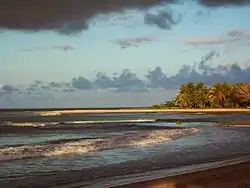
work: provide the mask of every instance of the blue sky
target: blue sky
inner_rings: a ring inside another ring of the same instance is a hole
[[[167,8],[171,9],[176,17],[181,13],[182,17],[182,21],[171,29],[161,29],[154,25],[146,25],[143,20],[145,12],[130,11],[118,14],[121,17],[125,15],[127,19],[120,19],[116,16],[105,19],[101,16],[90,21],[90,28],[78,34],[70,36],[57,33],[53,31],[27,32],[8,30],[4,30],[0,35],[0,84],[23,85],[27,85],[36,80],[40,80],[46,82],[65,82],[69,81],[74,77],[82,76],[90,79],[94,79],[96,70],[110,74],[128,68],[135,72],[139,77],[143,77],[149,69],[153,69],[158,65],[169,76],[175,75],[183,64],[191,65],[198,61],[211,50],[217,50],[221,55],[212,62],[214,66],[236,62],[244,67],[250,59],[249,49],[250,45],[234,45],[234,43],[223,43],[214,45],[208,44],[207,40],[218,40],[224,37],[232,30],[250,30],[250,7],[243,7],[219,8],[211,10],[202,7],[194,3],[189,4],[159,7],[157,8],[163,10]],[[116,41],[142,37],[150,37],[154,40],[147,42],[138,44],[138,46],[122,49]],[[197,40],[202,41],[207,44],[197,45],[193,45],[189,43]],[[71,46],[73,49],[66,52],[62,50],[61,46]],[[155,12],[157,9],[152,9],[148,12]],[[113,21],[115,18],[119,21]]]

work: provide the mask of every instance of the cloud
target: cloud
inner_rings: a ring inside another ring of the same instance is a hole
[[[18,91],[18,89],[13,86],[6,84],[8,85],[3,85],[1,88],[2,92],[9,94],[11,94],[16,91]]]
[[[40,51],[44,51],[47,49],[43,47],[34,47],[32,48],[26,48],[20,49],[21,51],[28,52]]]
[[[242,6],[249,5],[250,3],[250,1],[248,0],[199,0],[199,3],[204,6],[213,8],[214,7],[218,7],[233,6]]]
[[[70,45],[59,45],[52,47],[55,49],[61,50],[66,52],[70,50],[74,50],[76,48],[74,46]]]
[[[77,0],[56,0],[52,1],[48,0],[40,0],[36,1],[30,0],[21,1],[5,0],[1,0],[0,5],[0,10],[1,14],[0,19],[0,28],[6,29],[31,30],[35,31],[40,30],[54,30],[64,34],[78,33],[85,29],[89,28],[88,20],[98,15],[112,12],[116,12],[121,11],[127,9],[142,9],[150,7],[158,4],[163,3],[173,2],[173,0],[150,0],[152,1],[144,0],[87,0],[83,1]]]
[[[223,44],[229,41],[222,38],[216,37],[213,38],[195,38],[185,39],[182,41],[184,44],[191,45],[195,45],[193,46],[200,45],[212,45]]]
[[[115,44],[118,44],[122,49],[130,47],[138,47],[140,44],[145,43],[151,42],[155,40],[155,37],[149,36],[145,36],[141,37],[137,37],[125,38],[121,38],[114,40]]]
[[[250,29],[248,28],[240,28],[236,29],[233,29],[224,34],[220,36],[211,37],[193,38],[189,38],[182,40],[182,43],[188,45],[200,46],[215,45],[231,45],[233,44],[238,46],[241,45],[248,45],[250,42]]]
[[[210,51],[192,65],[183,65],[175,75],[169,76],[163,71],[161,67],[156,67],[153,69],[146,72],[145,77],[140,77],[131,70],[125,69],[120,72],[109,75],[102,72],[97,72],[95,78],[91,79],[81,76],[75,77],[71,80],[60,82],[55,82],[53,81],[46,83],[39,81],[32,82],[27,88],[18,88],[14,86],[6,84],[0,88],[0,96],[9,96],[15,94],[15,93],[32,95],[37,96],[42,96],[54,93],[54,92],[65,93],[85,92],[86,91],[96,92],[98,90],[106,90],[115,93],[146,93],[156,89],[161,89],[174,90],[178,88],[180,84],[184,84],[188,82],[203,82],[208,85],[211,85],[216,82],[221,82],[225,81],[230,83],[245,82],[250,82],[250,65],[248,60],[242,68],[238,63],[223,64],[225,65],[212,66],[212,62],[220,55],[217,51]]]
[[[221,55],[216,51],[209,51],[209,52],[192,65],[183,65],[179,70],[174,76],[167,76],[163,71],[161,67],[156,67],[152,70],[149,70],[146,74],[144,78],[137,77],[137,74],[128,69],[123,70],[119,73],[113,73],[111,76],[101,72],[96,72],[96,78],[93,80],[88,79],[83,77],[73,78],[70,85],[72,89],[73,88],[77,90],[100,89],[113,89],[118,92],[143,92],[147,91],[151,89],[175,89],[181,84],[189,82],[193,82],[202,81],[209,85],[214,84],[212,83],[217,82],[226,81],[231,83],[240,82],[245,82],[250,81],[250,67],[248,66],[242,68],[236,63],[225,65],[220,65],[213,67],[211,65],[214,60]]]
[[[156,26],[162,29],[168,29],[168,30],[172,29],[175,25],[179,24],[182,18],[179,14],[177,18],[174,17],[173,12],[169,10],[168,11],[164,10],[166,11],[158,11],[157,14],[150,13],[146,13],[144,19],[144,23],[150,26]]]
[[[206,10],[202,9],[200,10],[199,10],[195,13],[194,18],[194,20],[193,20],[195,24],[202,23],[204,23],[205,20],[206,22],[206,20],[210,15],[210,10],[204,9]]]
[[[150,7],[164,3],[177,3],[182,1],[176,0],[83,0],[85,1],[77,0],[35,0],[37,1],[31,0],[18,1],[12,0],[0,0],[0,29],[10,29],[26,31],[53,30],[63,34],[76,34],[84,30],[89,28],[89,21],[96,16],[103,14],[122,11],[128,9],[143,9],[145,10]],[[169,13],[163,12],[157,15],[146,14],[145,21],[148,25],[153,23],[159,27],[166,29],[170,28],[174,22]],[[216,7],[230,5],[244,6],[249,4],[249,0],[215,0],[198,0],[197,2],[204,6],[213,8]]]
[[[41,47],[25,48],[21,49],[21,51],[27,52],[42,51],[50,50],[54,49],[59,50],[66,52],[72,50],[73,50],[76,48],[72,45],[64,44],[62,45],[57,45],[50,47]]]
[[[84,77],[80,76],[77,78],[73,78],[72,81],[72,86],[73,88],[82,90],[91,89],[93,88],[93,85],[91,81]]]

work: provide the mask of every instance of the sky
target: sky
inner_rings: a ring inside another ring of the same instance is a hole
[[[250,6],[228,4],[231,6],[221,5],[207,5],[208,0],[200,3],[193,1],[185,1],[185,3],[156,5],[143,7],[143,9],[113,9],[109,11],[95,13],[80,22],[75,20],[51,27],[49,22],[43,25],[34,19],[34,23],[24,19],[15,23],[12,18],[16,18],[13,13],[6,13],[6,20],[0,17],[0,108],[10,108],[83,107],[145,106],[171,99],[176,93],[178,86],[189,81],[197,82],[202,81],[209,85],[219,81],[238,82],[250,82],[250,56],[249,52],[250,46]]]

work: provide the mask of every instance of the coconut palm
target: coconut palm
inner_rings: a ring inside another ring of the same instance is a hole
[[[206,85],[202,82],[196,84],[195,95],[195,101],[196,107],[203,107],[208,106],[210,102],[209,101],[208,89]]]
[[[223,84],[219,83],[215,83],[209,90],[209,99],[213,107],[216,105],[214,105],[216,100],[218,102],[218,106],[221,107],[225,106],[224,105],[224,100],[226,97],[225,93],[225,89],[223,88]]]
[[[236,90],[236,95],[239,101],[239,102],[244,104],[244,106],[246,106],[250,104],[250,83],[242,83],[244,84],[239,84]]]
[[[188,108],[194,107],[195,103],[195,93],[196,87],[194,83],[190,82],[189,83],[185,85],[186,84],[181,85],[179,89],[179,92],[176,98],[175,102],[176,106],[178,106]]]
[[[235,107],[234,108],[239,106],[240,104],[240,103],[237,93],[238,87],[242,84],[240,83],[236,83],[232,85],[231,85],[228,98],[229,103],[230,101],[231,107]]]

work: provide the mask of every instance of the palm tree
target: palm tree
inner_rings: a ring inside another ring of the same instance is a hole
[[[209,101],[208,89],[206,85],[202,82],[196,84],[195,95],[195,103],[197,106],[198,107],[203,107],[208,106],[210,102]]]
[[[223,93],[222,97],[223,95],[222,100],[222,107],[225,107],[226,104],[228,107],[228,104],[230,101],[232,93],[232,87],[233,89],[232,85],[231,85],[226,82],[222,83],[222,93]]]
[[[179,89],[179,92],[176,98],[175,103],[177,106],[187,108],[192,108],[195,104],[195,93],[196,87],[194,83],[190,82],[189,83],[181,85]]]
[[[220,83],[215,83],[209,90],[209,98],[211,102],[211,103],[213,107],[216,100],[218,102],[218,106],[220,107],[224,107],[224,101],[226,97],[224,85]]]
[[[239,84],[236,90],[236,94],[239,101],[239,102],[244,104],[244,106],[246,106],[250,104],[250,83],[242,83],[244,84]]]
[[[231,106],[231,107],[235,107],[234,108],[239,106],[240,104],[240,103],[237,93],[238,87],[242,84],[240,83],[236,83],[232,85],[231,86],[229,93],[230,91],[230,93],[228,97],[229,102],[230,100]]]

